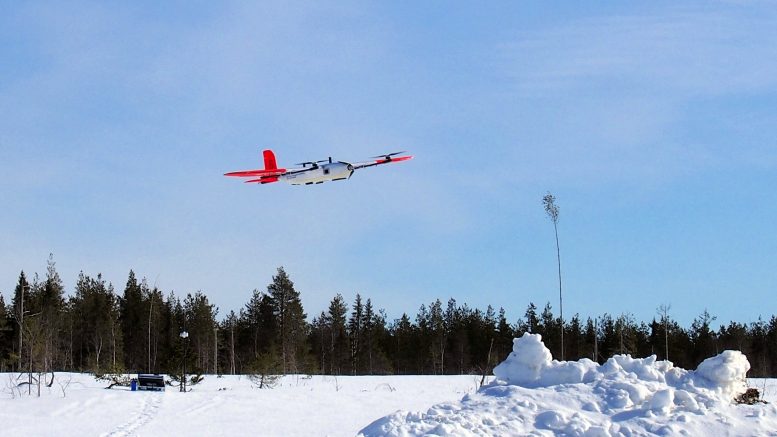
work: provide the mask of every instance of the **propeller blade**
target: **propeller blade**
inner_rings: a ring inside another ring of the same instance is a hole
[[[407,152],[405,151],[398,151],[400,152],[396,152],[380,155],[371,157],[372,159],[381,158],[386,158],[397,155],[402,154]]]

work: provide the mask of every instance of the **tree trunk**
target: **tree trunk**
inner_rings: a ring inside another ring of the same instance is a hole
[[[230,350],[231,348],[230,360],[231,374],[235,374],[236,372],[235,365],[235,361],[234,340],[234,326],[232,326],[231,329],[231,343]]]

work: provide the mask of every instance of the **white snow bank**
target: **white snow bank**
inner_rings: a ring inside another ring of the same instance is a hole
[[[745,356],[739,351],[726,351],[701,363],[695,372],[674,367],[670,361],[657,361],[655,356],[639,359],[626,355],[615,356],[602,365],[587,359],[571,362],[555,361],[538,334],[524,334],[521,338],[515,339],[513,351],[494,371],[497,381],[458,402],[436,405],[424,413],[397,412],[376,421],[361,431],[362,436],[436,435],[440,436],[511,435],[620,436],[653,435],[777,435],[777,409],[772,405],[745,406],[732,404],[733,397],[746,389],[745,375],[750,366]]]
[[[602,380],[626,380],[635,379],[641,382],[666,384],[675,388],[705,388],[729,400],[746,389],[746,373],[751,368],[746,356],[738,351],[728,350],[701,363],[694,373],[675,367],[668,361],[657,361],[655,355],[641,359],[635,359],[628,355],[616,355],[600,366],[587,358],[574,362],[562,362],[553,360],[550,352],[542,342],[540,334],[525,334],[519,338],[514,339],[514,347],[507,359],[496,367],[493,372],[497,379],[506,383],[526,387],[547,387],[560,384],[595,383]]]

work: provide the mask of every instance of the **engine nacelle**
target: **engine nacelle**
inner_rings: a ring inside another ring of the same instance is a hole
[[[344,179],[348,178],[353,170],[353,166],[347,163],[341,162],[336,162],[334,163],[321,165],[321,169],[324,177],[328,180],[335,180]]]

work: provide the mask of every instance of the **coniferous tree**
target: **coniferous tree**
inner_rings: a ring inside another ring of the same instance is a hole
[[[750,350],[750,346],[748,340],[747,326],[744,324],[732,321],[726,326],[720,325],[718,336],[720,347],[723,350],[731,349],[732,350],[739,350],[749,354]]]
[[[619,353],[620,338],[617,326],[616,321],[610,314],[606,313],[599,317],[598,325],[599,333],[599,346],[598,344],[599,353],[608,358],[613,356]]]
[[[42,372],[49,372],[62,365],[61,344],[61,328],[64,305],[64,286],[55,268],[54,258],[50,254],[47,264],[47,274],[44,282],[40,282],[36,273],[30,285],[22,271],[14,295],[12,304],[14,317],[16,321],[15,337],[18,337],[18,354],[14,357],[19,360],[18,366],[19,370],[26,369],[29,374],[33,371]]]
[[[417,367],[415,350],[417,350],[416,345],[416,328],[405,312],[399,319],[395,321],[390,331],[394,339],[395,347],[393,350],[395,372],[399,374],[421,373],[421,370]]]
[[[481,374],[488,372],[489,351],[492,352],[492,341],[496,336],[497,325],[496,318],[496,314],[492,306],[488,305],[485,312],[476,310],[470,314],[470,328],[471,332],[470,336],[471,360],[468,370]]]
[[[368,298],[365,304],[361,322],[362,334],[362,354],[364,357],[362,362],[367,374],[372,375],[374,371],[374,364],[373,360],[375,353],[374,335],[375,333],[375,314],[372,306],[371,299]]]
[[[301,366],[306,360],[307,348],[305,343],[307,335],[306,316],[303,309],[299,293],[294,289],[294,285],[283,268],[279,267],[273,281],[268,287],[269,300],[277,326],[277,333],[276,340],[280,353],[283,372],[288,373],[292,371],[299,372]]]
[[[183,341],[180,334],[187,329],[186,322],[186,314],[183,306],[179,298],[172,291],[163,305],[163,334],[162,338],[165,351],[164,367],[171,373],[181,374],[182,372],[184,357],[190,358],[189,354],[184,355],[184,350],[187,342]],[[190,362],[187,359],[187,366]]]
[[[537,316],[537,309],[536,305],[532,302],[530,302],[525,312],[524,318],[525,320],[524,325],[521,329],[522,331],[532,333],[537,333],[537,329],[539,324],[539,320]]]
[[[85,370],[89,370],[96,374],[120,372],[123,368],[122,346],[121,341],[123,337],[120,323],[118,299],[114,294],[112,286],[105,283],[100,274],[94,279],[81,272],[78,278],[75,295],[71,298],[71,306],[75,316],[75,335],[78,340],[74,353],[78,367]]]
[[[197,291],[194,295],[188,294],[184,301],[183,306],[186,317],[186,330],[189,335],[187,340],[192,349],[193,370],[200,372],[215,371],[215,364],[211,352],[215,346],[215,340],[213,336],[214,329],[217,325],[215,320],[218,310],[214,305],[209,303],[207,298],[201,291]]]
[[[494,344],[494,350],[495,358],[498,362],[507,358],[507,357],[512,350],[513,344],[513,339],[516,337],[515,332],[508,322],[505,309],[500,307],[498,315],[497,332]]]
[[[559,321],[553,314],[551,304],[547,302],[539,318],[537,329],[536,333],[540,333],[545,344],[552,353],[554,357],[560,357],[560,342],[558,341]]]
[[[144,300],[148,308],[146,319],[147,330],[146,334],[146,357],[147,361],[146,366],[147,371],[152,372],[158,372],[160,349],[163,343],[162,329],[164,324],[164,297],[162,291],[155,287],[151,289],[141,286],[143,294]]]
[[[598,326],[595,320],[589,317],[586,322],[583,335],[584,339],[586,353],[586,357],[596,362],[600,362],[600,356],[598,349]]]
[[[445,350],[447,343],[447,334],[441,301],[438,299],[431,304],[429,308],[427,325],[431,338],[430,356],[434,374],[445,374],[445,364],[444,360],[445,354]]]
[[[16,360],[17,364],[16,368],[17,372],[23,371],[25,361],[24,358],[25,353],[24,342],[24,314],[29,312],[29,303],[25,310],[25,301],[29,301],[29,294],[31,290],[31,285],[28,281],[24,272],[21,270],[11,303],[11,316],[14,320],[12,327],[12,333],[15,344],[14,348],[15,352],[11,358],[12,361]]]
[[[261,354],[270,352],[269,351],[277,341],[277,320],[276,320],[274,304],[269,294],[254,290],[251,299],[245,306],[243,316],[247,327],[250,333],[252,347],[253,359],[258,358]]]
[[[655,354],[654,349],[650,341],[650,327],[645,322],[641,322],[636,328],[635,335],[635,342],[636,352],[633,354],[638,357],[647,357]]]
[[[347,335],[346,322],[347,306],[341,294],[337,294],[330,303],[327,315],[327,321],[329,325],[329,332],[330,336],[328,344],[329,355],[330,359],[329,364],[329,373],[336,375],[343,374],[349,362],[350,351],[349,340]]]
[[[716,341],[715,332],[711,329],[711,324],[716,318],[708,313],[706,309],[698,317],[693,320],[690,331],[694,354],[691,359],[694,364],[694,368],[705,359],[716,354]]]
[[[636,354],[637,350],[638,329],[631,314],[621,314],[615,322],[615,334],[617,337],[617,346],[616,350],[618,355],[632,354]]]
[[[467,327],[466,320],[468,308],[458,306],[456,300],[452,298],[448,300],[444,315],[444,325],[448,344],[446,348],[448,358],[444,361],[447,363],[447,371],[454,371],[457,373],[464,373],[469,365],[470,355],[470,339]]]
[[[147,364],[147,335],[138,335],[147,331],[147,318],[148,306],[144,303],[143,290],[137,280],[134,271],[130,270],[126,284],[120,303],[120,318],[123,329],[123,351],[128,372],[141,372]]]
[[[765,370],[764,376],[773,377],[777,371],[777,316],[773,315],[766,326],[767,330],[766,337],[766,361],[769,365]]]
[[[38,275],[34,274],[29,287],[22,287],[23,299],[19,299],[19,311],[18,316],[20,331],[20,352],[22,360],[19,364],[20,370],[28,374],[28,382],[31,386],[33,382],[33,373],[41,373],[46,372],[48,355],[46,345],[48,337],[48,333],[41,317],[42,311],[40,295],[44,284],[39,281]],[[32,393],[28,388],[28,394]]]
[[[751,365],[751,375],[754,377],[764,377],[770,374],[770,363],[768,362],[769,352],[769,346],[768,326],[764,320],[759,316],[758,320],[750,324],[751,350],[751,355],[748,357]]]
[[[429,361],[429,352],[433,346],[432,333],[429,320],[429,312],[424,303],[419,308],[415,321],[417,341],[415,344],[416,350],[416,362],[414,367],[418,373],[434,373],[436,369],[433,362]]]
[[[238,317],[236,313],[232,309],[222,323],[220,330],[225,333],[225,340],[223,348],[225,355],[226,370],[224,373],[232,374],[233,375],[237,373],[238,352],[236,348],[240,338],[239,334]]]
[[[13,347],[13,335],[12,321],[10,318],[3,295],[0,292],[0,372],[6,372],[14,364],[12,359]]]
[[[353,309],[348,324],[348,334],[350,342],[351,367],[351,371],[354,375],[359,372],[361,351],[362,328],[363,316],[363,306],[360,294],[357,293],[353,306]]]
[[[373,344],[374,344],[372,361],[373,365],[373,372],[381,374],[388,374],[392,373],[391,361],[389,357],[388,352],[393,343],[391,337],[388,326],[386,311],[380,308],[373,318],[372,333]]]
[[[310,337],[308,341],[311,345],[311,352],[316,358],[316,362],[320,373],[323,374],[326,372],[326,366],[328,358],[328,349],[327,345],[330,335],[330,327],[328,319],[325,313],[322,311],[318,316],[314,318],[310,325]]]
[[[55,267],[54,256],[50,254],[47,264],[46,278],[35,295],[34,306],[35,310],[38,314],[39,322],[42,330],[43,364],[43,372],[49,372],[62,365],[60,353],[62,318],[64,307],[64,286]]]
[[[585,356],[583,353],[583,327],[582,327],[579,314],[576,313],[571,319],[569,324],[566,328],[567,333],[566,336],[566,346],[567,350],[566,357],[570,360],[577,360]]]

